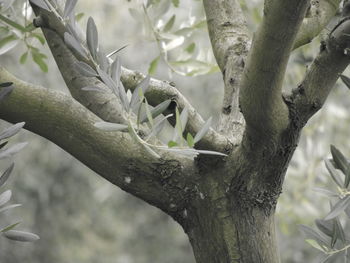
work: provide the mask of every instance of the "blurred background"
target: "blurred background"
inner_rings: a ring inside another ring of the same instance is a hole
[[[21,220],[21,228],[39,234],[41,239],[34,243],[19,243],[0,238],[0,262],[9,263],[25,262],[30,263],[69,263],[73,262],[96,263],[193,263],[194,259],[188,240],[180,226],[159,210],[129,195],[107,182],[52,143],[30,132],[23,131],[11,141],[26,141],[30,144],[15,157],[15,170],[6,186],[14,192],[12,203],[23,203],[22,207],[10,211],[1,217],[1,222]],[[175,82],[178,89],[185,94],[205,119],[212,116],[217,120],[223,93],[222,79],[214,61],[205,25],[201,1],[181,0],[177,8],[177,1],[164,0],[148,1],[147,15],[142,10],[142,1],[128,0],[79,0],[76,11],[80,14],[79,24],[84,32],[89,15],[94,18],[98,28],[100,44],[107,53],[126,45],[128,46],[118,53],[124,66],[163,79]],[[346,156],[350,156],[349,123],[350,91],[342,84],[338,82],[322,110],[316,114],[303,130],[299,145],[289,166],[283,191],[277,209],[277,227],[282,261],[287,263],[298,262],[319,262],[319,252],[306,244],[297,228],[298,224],[312,225],[315,218],[321,217],[329,211],[328,199],[314,191],[314,187],[323,187],[331,184],[324,165],[324,159],[330,156],[329,144],[335,144]],[[48,73],[44,73],[29,57],[24,65],[19,62],[21,55],[27,51],[26,45],[20,41],[10,50],[0,56],[1,65],[22,79],[52,89],[68,92],[47,47],[32,41],[47,57]],[[296,87],[303,77],[307,67],[319,50],[319,39],[315,39],[312,43],[293,52],[289,65],[285,83],[286,90]],[[262,1],[241,1],[253,33],[261,18]],[[30,18],[30,10],[26,8],[23,0],[7,0],[13,2],[13,15],[20,18],[25,13]],[[0,128],[9,127],[8,123],[1,121]],[[163,36],[164,41],[155,41],[156,36]],[[174,22],[169,22],[175,14]]]

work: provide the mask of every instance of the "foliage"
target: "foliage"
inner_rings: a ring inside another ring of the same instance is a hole
[[[301,224],[300,229],[305,235],[308,243],[315,248],[323,252],[326,256],[322,262],[344,262],[350,261],[350,237],[345,229],[350,226],[350,193],[349,189],[350,175],[350,163],[346,157],[334,146],[331,146],[332,160],[325,160],[325,164],[331,178],[336,185],[337,192],[335,192],[328,189],[318,188],[314,190],[326,195],[330,198],[330,210],[324,218],[315,220],[316,229]],[[342,219],[341,215],[345,212],[347,219]]]
[[[5,140],[7,140],[19,132],[25,123],[24,122],[18,123],[0,132],[0,160],[10,158],[17,153],[26,146],[27,143],[18,143],[10,147],[5,148],[9,142]],[[14,228],[20,224],[20,222],[16,222],[1,228],[0,227],[0,231],[1,235],[11,240],[26,242],[32,242],[38,240],[39,238],[38,236],[32,233],[22,231],[14,230]],[[15,204],[9,205],[8,202],[10,201],[12,194],[11,190],[6,190],[0,194],[0,213],[4,213],[6,211],[14,208],[20,206],[20,204]],[[12,91],[13,87],[12,83],[0,83],[0,99],[3,98]],[[14,168],[14,163],[11,163],[9,167],[4,171],[0,177],[0,188],[5,184]]]

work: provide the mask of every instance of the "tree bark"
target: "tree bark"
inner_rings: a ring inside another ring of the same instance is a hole
[[[309,1],[300,0],[288,1],[266,0],[263,21],[254,39],[248,56],[250,42],[243,14],[232,16],[241,10],[237,0],[204,0],[211,40],[215,55],[223,75],[225,86],[225,95],[219,131],[211,130],[195,148],[224,151],[228,157],[200,156],[194,159],[184,158],[174,154],[159,153],[160,159],[151,155],[126,132],[104,132],[93,127],[95,121],[125,122],[125,116],[118,97],[107,91],[102,94],[81,92],[82,87],[91,84],[105,85],[97,78],[83,78],[74,68],[74,63],[80,60],[94,67],[94,63],[76,55],[64,44],[63,37],[66,28],[60,19],[34,5],[34,9],[44,22],[42,26],[49,45],[72,96],[64,95],[22,82],[0,67],[0,82],[14,81],[15,89],[0,104],[0,118],[11,122],[26,121],[26,128],[52,141],[74,156],[107,180],[124,190],[157,207],[175,219],[183,228],[190,239],[197,263],[280,263],[276,241],[274,216],[276,204],[281,191],[288,164],[297,145],[301,129],[310,117],[321,108],[337,78],[350,62],[349,56],[343,51],[348,51],[349,44],[346,36],[350,33],[350,21],[345,21],[332,33],[327,43],[322,44],[320,53],[310,67],[303,82],[289,96],[282,93],[284,76],[290,54],[295,47],[303,44],[320,32],[335,11],[328,4],[322,7],[325,11],[322,24],[310,31],[305,16]],[[199,130],[204,122],[201,117],[178,90],[167,82],[152,79],[150,90],[145,95],[150,103],[154,105],[169,98],[174,99],[179,108],[189,108],[189,124],[186,129],[193,134]],[[123,68],[121,80],[128,89],[133,89],[143,75]]]

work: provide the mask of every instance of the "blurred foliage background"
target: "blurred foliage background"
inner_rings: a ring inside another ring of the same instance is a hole
[[[32,263],[68,263],[72,262],[131,263],[193,263],[194,259],[187,238],[180,226],[162,212],[131,196],[105,181],[53,144],[29,132],[24,131],[16,137],[18,141],[28,141],[29,145],[17,155],[15,172],[7,185],[14,193],[13,203],[22,203],[24,207],[9,212],[0,222],[20,218],[23,222],[21,227],[39,234],[41,239],[33,244],[23,244],[0,239],[0,261],[7,263],[27,262]],[[178,89],[184,93],[205,118],[212,116],[217,119],[223,94],[223,86],[220,74],[216,70],[205,26],[200,26],[180,40],[173,36],[176,31],[203,21],[204,17],[201,1],[180,1],[180,6],[175,8],[172,0],[157,0],[153,2],[172,2],[157,18],[155,13],[150,14],[156,33],[166,34],[164,44],[157,41],[142,17],[142,1],[134,0],[80,0],[76,11],[85,13],[79,23],[85,28],[88,16],[94,17],[99,31],[100,42],[107,53],[125,45],[129,45],[119,53],[123,66],[146,73],[150,71],[155,77],[175,82]],[[346,156],[350,156],[349,125],[350,91],[342,84],[338,83],[330,95],[324,108],[312,118],[305,128],[287,173],[283,191],[277,209],[278,235],[282,260],[287,263],[298,262],[318,262],[319,258],[317,251],[307,245],[297,229],[298,223],[312,225],[313,220],[326,214],[328,210],[328,200],[314,191],[314,187],[326,186],[330,183],[323,160],[330,156],[329,145],[335,144]],[[68,92],[47,47],[34,42],[47,56],[48,73],[43,73],[37,65],[29,59],[24,65],[19,62],[20,55],[27,51],[25,45],[19,43],[10,51],[0,56],[1,64],[21,78],[48,88]],[[285,81],[285,87],[288,92],[301,81],[308,65],[319,51],[319,39],[315,39],[312,43],[293,52]],[[253,32],[261,19],[262,1],[242,1],[241,5],[249,19],[249,26]],[[164,27],[175,13],[176,18],[170,30],[164,33]],[[22,12],[23,0],[14,0],[15,12]],[[163,51],[165,46],[174,40],[175,48]],[[150,68],[150,63],[159,57],[157,67]],[[195,49],[185,50],[194,42]],[[1,122],[0,127],[8,127],[7,123]],[[191,78],[183,75],[198,75]]]

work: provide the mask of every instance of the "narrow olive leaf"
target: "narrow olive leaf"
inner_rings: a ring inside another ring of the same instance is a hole
[[[77,0],[66,0],[65,6],[63,14],[64,19],[65,18],[69,17],[72,13],[77,3]]]
[[[188,109],[186,106],[182,111],[180,116],[181,126],[181,132],[182,130],[181,135],[182,133],[185,129],[188,119]]]
[[[11,198],[12,194],[11,190],[7,190],[1,194],[0,197],[0,206],[1,206],[7,203]]]
[[[151,114],[153,119],[160,115],[161,114],[167,109],[171,102],[171,100],[166,100],[159,104],[151,110]],[[143,116],[139,119],[141,119],[141,123],[147,121],[147,116]]]
[[[331,152],[333,159],[336,164],[337,168],[338,168],[344,173],[345,177],[344,187],[346,188],[349,186],[350,180],[350,167],[348,162],[344,155],[333,145],[331,145]]]
[[[170,114],[166,116],[157,121],[154,126],[150,134],[147,136],[146,141],[150,139],[152,137],[154,137],[158,135],[164,127],[166,123],[166,120],[170,117],[174,115],[172,114]]]
[[[321,247],[315,240],[311,239],[305,239],[306,244],[307,243],[318,250],[323,251],[321,252],[325,252],[325,251],[324,247]]]
[[[24,148],[27,144],[26,141],[25,143],[21,143],[15,144],[15,145],[0,152],[0,159],[9,158],[13,156],[13,155],[17,153]]]
[[[0,230],[1,234],[2,233],[6,232],[14,228],[22,222],[17,222],[12,224],[11,224],[1,229]]]
[[[333,219],[334,221],[334,226],[336,235],[336,239],[340,239],[343,243],[344,245],[346,241],[345,233],[343,228],[338,218]]]
[[[180,115],[178,108],[176,106],[175,111],[175,117],[176,121],[173,133],[172,141],[177,141],[178,138],[182,136],[182,131]],[[180,142],[180,146],[181,144],[183,142]]]
[[[11,93],[14,88],[14,86],[8,86],[6,87],[2,87],[0,90],[0,100],[4,99],[7,95]]]
[[[99,129],[106,131],[120,131],[127,130],[128,128],[128,126],[123,124],[114,123],[106,122],[97,122],[93,125]]]
[[[330,161],[326,159],[325,162],[326,167],[330,175],[333,180],[338,186],[342,188],[343,187],[343,183],[342,180],[339,175],[338,172]]]
[[[168,21],[165,25],[163,29],[163,32],[167,32],[171,30],[174,24],[176,17],[175,13]]]
[[[68,47],[72,49],[78,53],[83,57],[86,58],[86,53],[81,45],[72,35],[67,32],[65,32],[64,35],[64,40]]]
[[[118,96],[118,89],[115,82],[112,79],[107,73],[98,67],[97,68],[98,73],[102,80],[107,86],[108,87],[112,90],[112,92]]]
[[[310,238],[316,241],[322,246],[328,247],[329,246],[329,242],[326,237],[322,235],[317,231],[305,225],[298,225],[299,229],[305,236],[308,240]]]
[[[150,76],[148,75],[138,84],[133,93],[131,99],[130,104],[130,108],[132,109],[136,108],[135,107],[138,103],[140,97],[139,94],[141,90],[143,95],[144,94],[145,94],[149,86],[150,78]]]
[[[0,208],[0,213],[4,212],[11,209],[21,206],[21,204],[14,204],[10,205]]]
[[[189,133],[187,133],[187,135],[186,140],[189,147],[192,148],[194,147],[194,140],[193,136]]]
[[[152,75],[156,73],[158,65],[160,58],[160,56],[158,56],[154,59],[153,59],[149,66],[148,70],[148,74]]]
[[[21,122],[11,126],[0,133],[0,140],[3,140],[8,138],[11,137],[19,132],[25,124],[25,122]]]
[[[82,90],[87,91],[89,91],[102,92],[104,91],[100,88],[96,86],[85,86],[87,87],[83,87]]]
[[[334,206],[328,214],[324,219],[324,220],[328,220],[332,219],[336,217],[348,207],[350,203],[350,196],[347,196],[342,199],[339,200]]]
[[[201,129],[201,130],[198,131],[194,138],[194,143],[196,143],[201,140],[204,136],[209,130],[211,125],[212,119],[212,117],[210,117],[206,122]]]
[[[175,141],[170,141],[169,140],[168,145],[169,148],[176,147],[178,145]]]
[[[340,77],[344,84],[350,89],[350,78],[348,78],[348,77],[344,75],[340,75]]]
[[[97,61],[100,67],[103,71],[107,72],[109,67],[109,63],[108,58],[107,58],[105,53],[99,50],[97,53]]]
[[[316,219],[315,222],[316,225],[319,230],[323,233],[330,237],[332,237],[333,233],[333,226],[332,221],[327,221],[320,219]]]
[[[120,80],[119,82],[118,88],[119,96],[119,97],[121,100],[125,110],[128,112],[129,110],[129,102],[130,102],[128,98],[127,94],[125,90],[125,88],[122,82]]]
[[[30,2],[41,8],[42,8],[48,11],[51,11],[50,7],[48,6],[44,0],[30,0]]]
[[[89,65],[88,64],[81,61],[77,61],[79,62],[75,62],[76,70],[84,76],[89,77],[93,77],[98,76],[97,72]]]
[[[213,155],[222,156],[226,157],[227,155],[223,153],[214,151],[202,150],[194,150],[200,154]]]
[[[111,76],[113,80],[117,83],[117,87],[120,81],[121,71],[121,63],[119,57],[116,57],[111,66]]]
[[[98,46],[98,33],[96,25],[92,17],[89,17],[88,19],[87,26],[86,39],[89,50],[93,58],[97,58],[96,57]]]
[[[132,137],[133,138],[143,146],[147,152],[149,152],[152,156],[156,158],[160,158],[160,155],[157,153],[152,149],[143,141],[142,140],[137,134],[134,128],[133,128],[131,123],[129,121],[128,127],[129,133]]]
[[[327,196],[330,197],[338,197],[338,194],[334,192],[330,191],[326,189],[320,188],[313,188],[314,191]]]
[[[147,118],[152,128],[153,128],[154,124],[153,119],[149,105],[147,99],[145,99],[145,106]]]
[[[194,42],[190,44],[185,48],[185,51],[189,53],[193,53],[195,51],[196,45]]]
[[[8,141],[4,142],[0,144],[0,149],[1,149],[8,144]]]
[[[24,28],[23,26],[19,24],[7,17],[1,14],[0,15],[0,20],[4,22],[8,25],[9,25],[14,28],[22,32],[22,33],[26,32],[25,26]]]
[[[23,242],[32,242],[36,241],[40,239],[38,235],[32,233],[21,231],[13,230],[9,230],[2,234],[5,236],[5,237],[11,240]]]
[[[43,72],[48,72],[48,66],[46,62],[45,63],[46,55],[43,54],[38,52],[32,52],[32,56],[33,60],[40,68]]]
[[[26,62],[28,55],[28,51],[24,53],[23,53],[20,58],[20,63],[23,64]]]
[[[127,45],[125,45],[120,48],[113,51],[107,55],[107,59],[108,58],[119,52],[129,46]]]
[[[336,243],[338,239],[338,235],[337,230],[334,224],[333,225],[331,240],[330,247],[333,249],[335,245],[335,243]]]
[[[14,167],[14,163],[12,163],[5,171],[1,176],[0,179],[0,187],[5,184],[5,183],[8,179]]]

